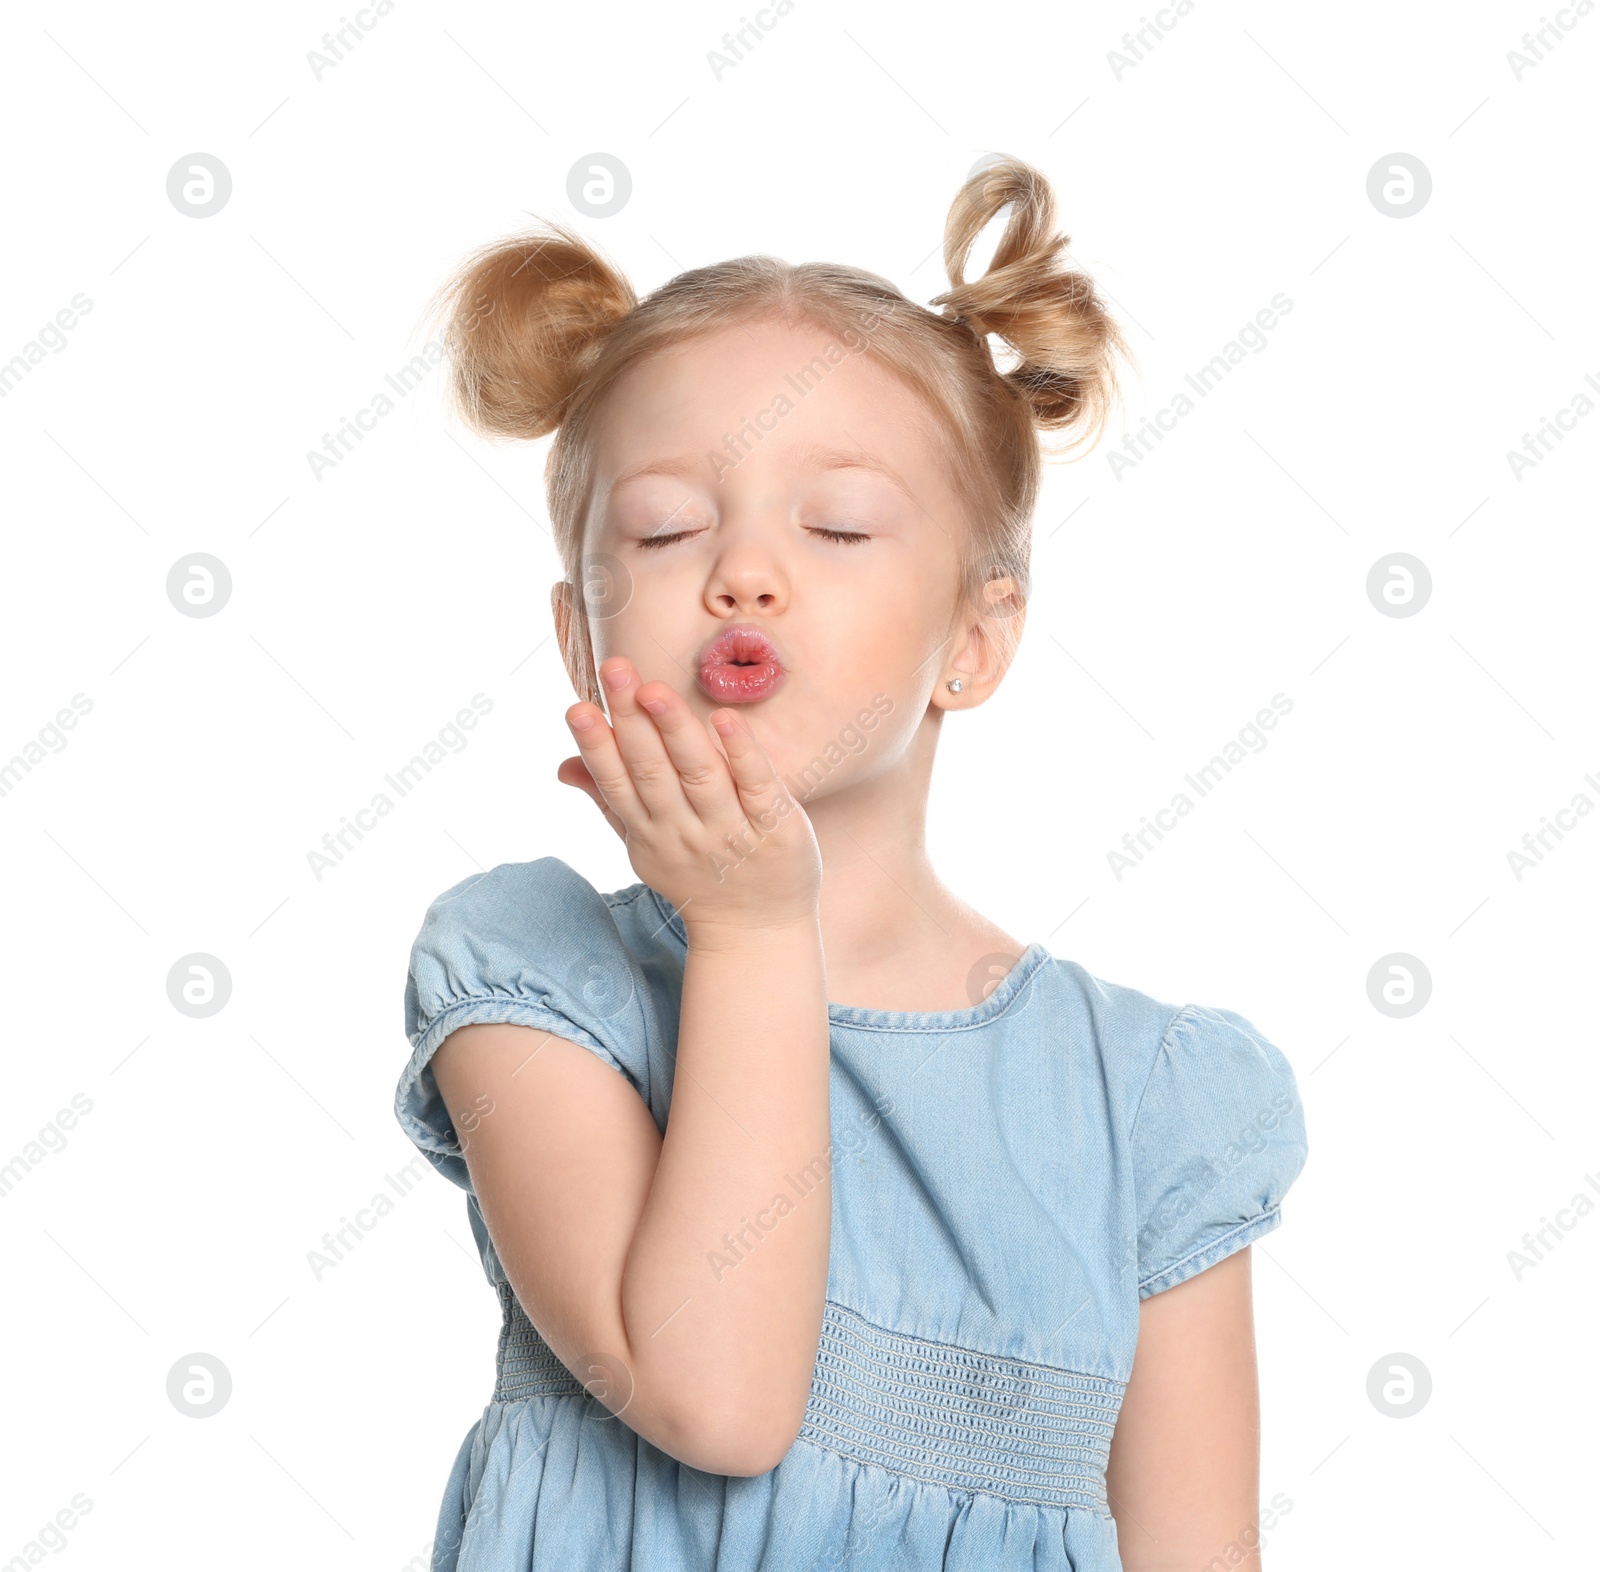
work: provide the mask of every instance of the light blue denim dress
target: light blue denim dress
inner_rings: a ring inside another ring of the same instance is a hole
[[[665,1129],[673,1078],[686,933],[668,902],[644,883],[604,895],[560,860],[548,857],[464,879],[431,904],[411,955],[405,1019],[413,1050],[397,1090],[396,1117],[442,1175],[467,1192],[470,1222],[503,1315],[492,1396],[460,1446],[438,1517],[433,1572],[1119,1572],[1118,1539],[1104,1484],[1109,1445],[1133,1359],[1142,1299],[1190,1278],[1279,1225],[1281,1201],[1307,1155],[1297,1080],[1283,1054],[1238,1013],[1191,1004],[1178,1007],[1099,979],[1034,942],[978,1005],[948,1012],[908,1012],[830,1005],[832,1238],[824,1322],[804,1426],[780,1465],[757,1477],[723,1477],[686,1466],[642,1438],[585,1391],[540,1338],[516,1299],[491,1241],[429,1059],[451,1031],[478,1021],[546,1028],[592,1051],[626,1078]]]

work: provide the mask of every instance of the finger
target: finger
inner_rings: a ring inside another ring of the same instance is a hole
[[[779,799],[787,799],[796,807],[788,788],[777,774],[766,752],[742,718],[729,709],[720,709],[709,717],[722,741],[732,779],[747,817],[754,820],[758,813],[770,814]]]
[[[695,715],[684,698],[664,682],[654,681],[642,685],[636,692],[637,703],[651,715],[661,737],[670,763],[678,772],[681,789],[691,806],[704,822],[722,821],[741,811],[738,797],[725,759],[703,722]]]
[[[625,841],[627,837],[627,827],[608,805],[581,758],[575,756],[562,761],[557,770],[557,779],[563,783],[578,788],[593,800],[606,820],[621,838]]]
[[[652,817],[686,816],[690,810],[680,779],[652,717],[638,706],[639,677],[627,657],[614,656],[601,663],[600,674],[606,684],[612,728],[622,760],[631,775],[636,794]]]
[[[594,704],[582,703],[569,707],[566,718],[586,769],[608,805],[626,825],[642,824],[648,821],[649,813],[635,790],[632,777],[621,757],[609,725]]]

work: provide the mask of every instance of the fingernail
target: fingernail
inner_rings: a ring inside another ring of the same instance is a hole
[[[736,727],[736,723],[733,717],[725,714],[719,714],[713,718],[713,724],[718,732],[724,736],[730,735]]]
[[[582,711],[569,718],[569,724],[574,730],[583,731],[590,729],[594,723],[594,716],[590,712]]]
[[[643,708],[653,715],[663,714],[667,706],[665,702],[658,699],[647,700],[641,700],[640,703]]]
[[[628,667],[610,668],[605,674],[605,679],[608,685],[613,688],[620,688],[625,685],[628,679]]]

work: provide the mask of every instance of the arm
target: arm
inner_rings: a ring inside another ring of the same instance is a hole
[[[432,1061],[491,1235],[519,1302],[560,1359],[640,1435],[691,1466],[724,1474],[759,1474],[776,1465],[799,1432],[812,1380],[825,1300],[832,1194],[826,1183],[798,1200],[785,1177],[802,1169],[828,1171],[829,1035],[816,889],[821,863],[799,804],[771,811],[787,795],[752,735],[741,726],[726,738],[726,765],[683,700],[659,682],[638,691],[666,706],[655,722],[636,707],[631,668],[627,689],[612,692],[615,741],[601,722],[580,732],[580,748],[641,877],[680,906],[688,936],[672,1102],[664,1137],[631,1085],[582,1046],[523,1026],[474,1024],[452,1033]],[[734,866],[722,837],[733,828],[751,851]],[[791,1210],[771,1209],[781,1194]]]
[[[1112,1442],[1106,1481],[1125,1572],[1201,1572],[1214,1564],[1259,1570],[1259,1407],[1251,1296],[1251,1252],[1248,1246],[1181,1284],[1143,1300],[1134,1364]]]

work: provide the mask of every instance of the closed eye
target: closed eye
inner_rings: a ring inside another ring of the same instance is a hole
[[[808,532],[834,542],[845,544],[857,544],[869,541],[873,537],[866,533],[839,530],[823,527],[808,528]],[[698,531],[680,531],[667,534],[653,534],[642,538],[635,544],[644,549],[653,549],[663,547],[702,532]]]
[[[636,544],[642,548],[647,549],[658,548],[701,532],[697,531],[680,531],[668,534],[654,534],[641,538]]]

